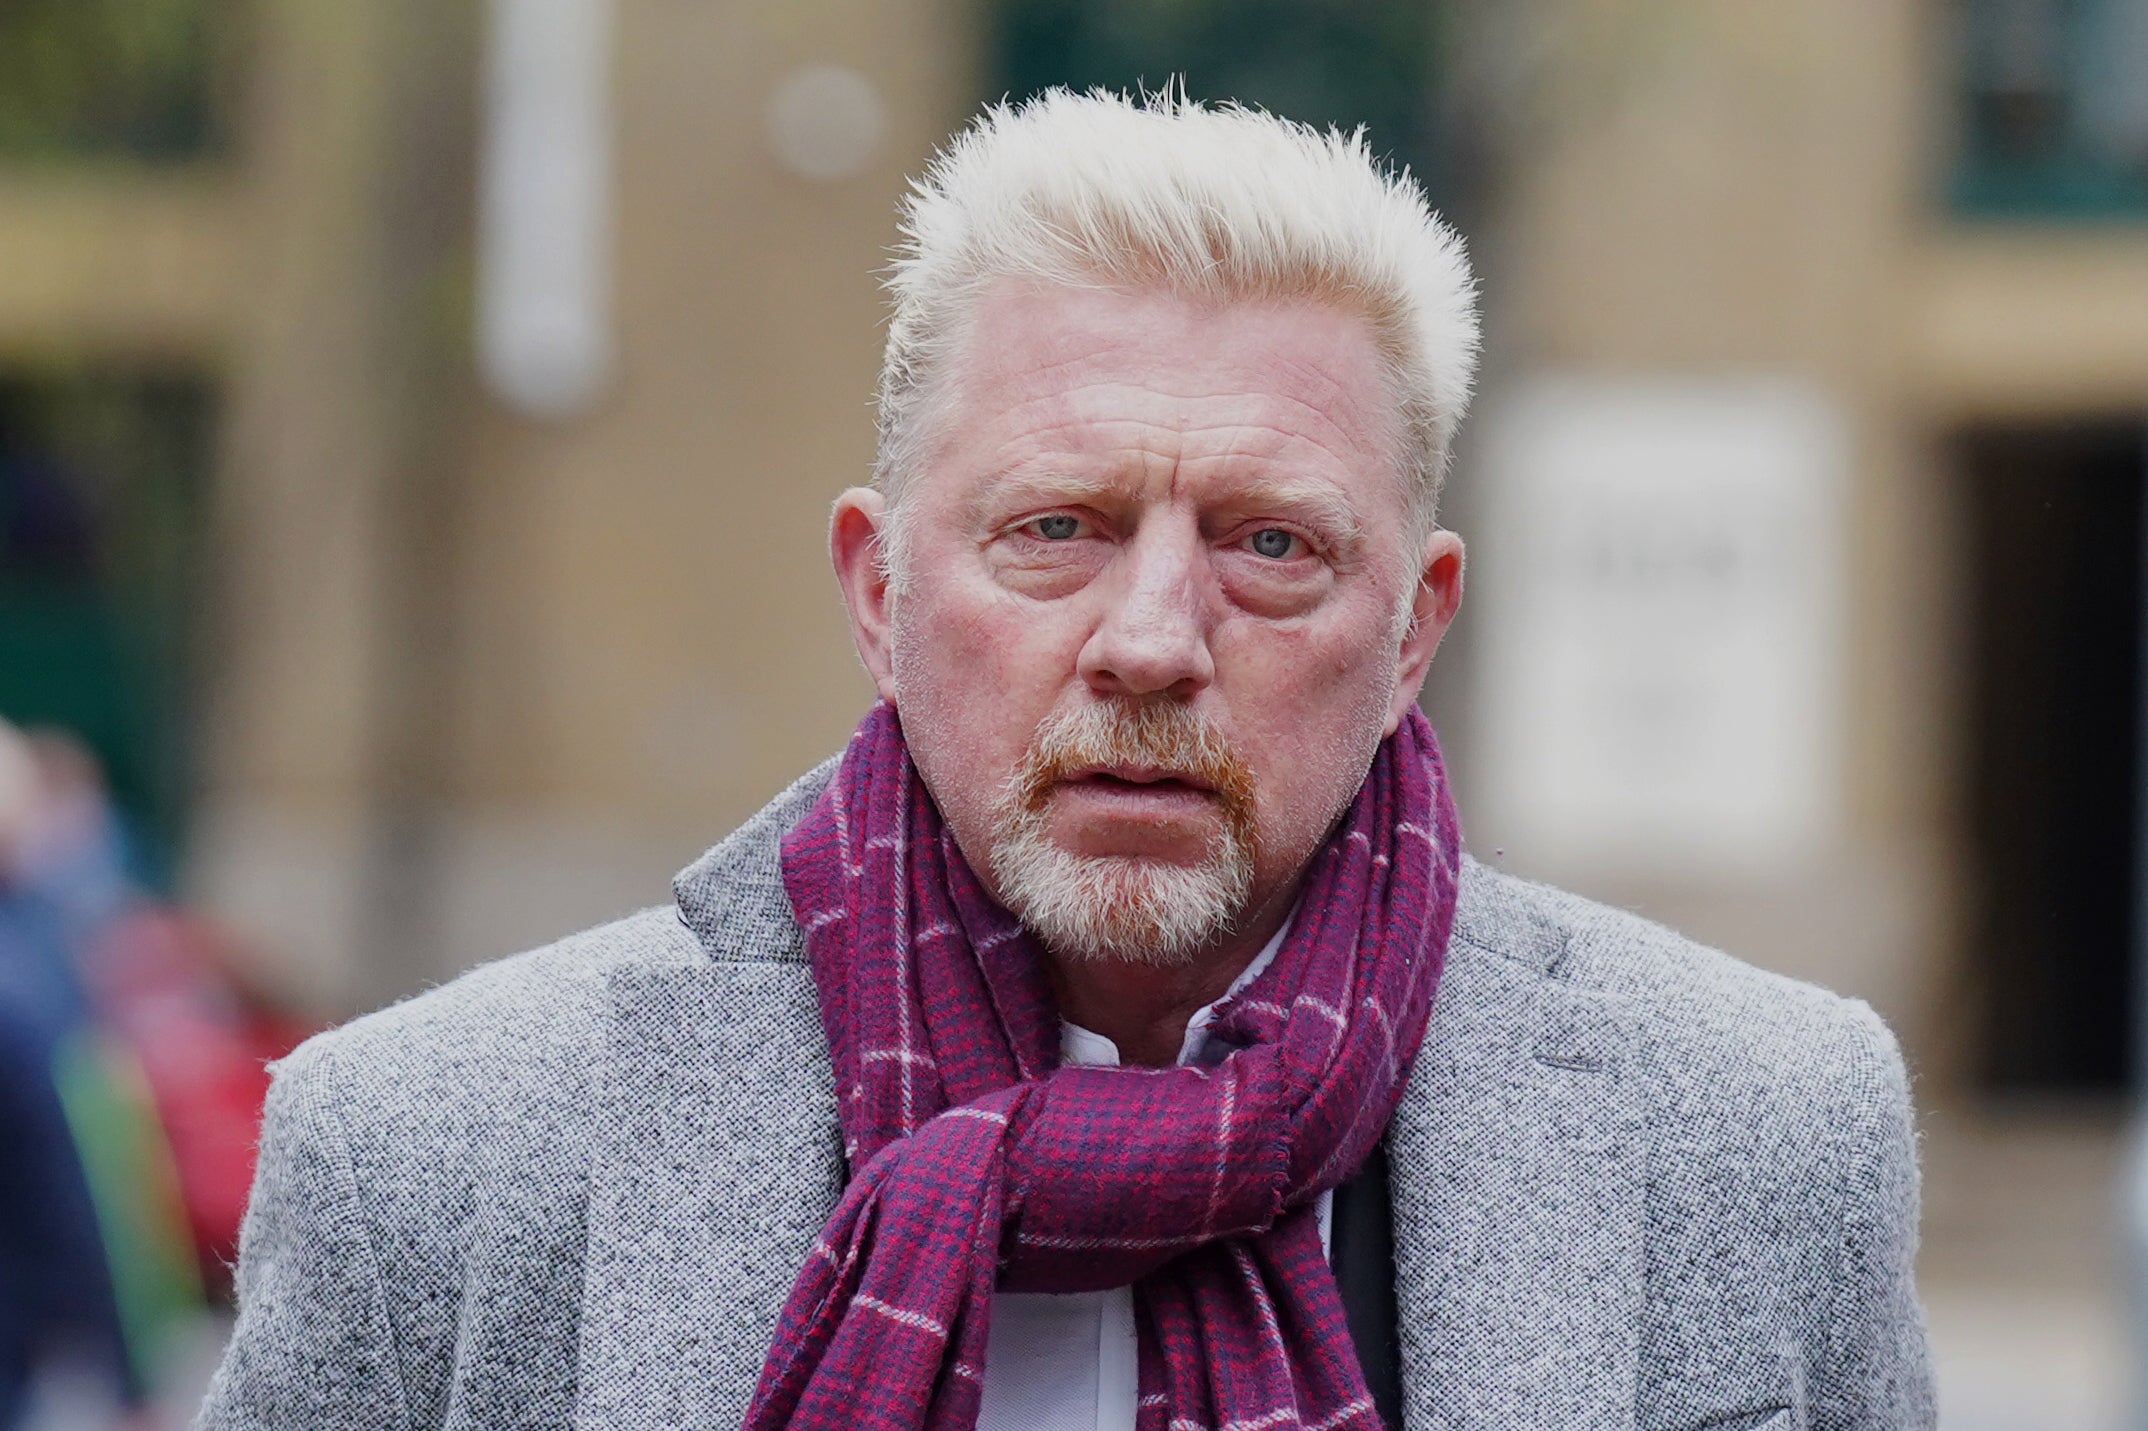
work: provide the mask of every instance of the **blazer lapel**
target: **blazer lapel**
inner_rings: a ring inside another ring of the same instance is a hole
[[[684,1428],[739,1424],[769,1343],[777,1312],[838,1194],[841,1172],[835,1113],[809,974],[801,964],[741,964],[622,971],[612,978],[612,1030],[591,1180],[578,1381],[578,1427]]]
[[[1639,1326],[1644,1292],[1642,1125],[1632,1024],[1622,1000],[1546,977],[1564,938],[1518,906],[1502,908],[1481,868],[1466,871],[1455,941],[1428,1037],[1390,1134],[1406,1422],[1412,1431],[1535,1428],[1601,1431],[1635,1425]]]
[[[699,1428],[739,1424],[767,1351],[779,1309],[840,1191],[842,1168],[831,1079],[812,981],[775,866],[775,843],[817,791],[803,782],[678,878],[680,918],[698,938],[664,958],[620,968],[609,977],[610,1037],[600,1078],[580,1331],[576,1426],[583,1428]]]

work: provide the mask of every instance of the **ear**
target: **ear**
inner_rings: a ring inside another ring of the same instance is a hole
[[[854,645],[881,698],[893,704],[895,696],[890,639],[889,611],[891,596],[883,558],[882,535],[887,520],[883,494],[865,487],[846,490],[835,503],[830,528],[830,557],[848,612]]]
[[[1396,682],[1384,732],[1393,734],[1417,698],[1432,659],[1459,606],[1463,592],[1464,550],[1461,538],[1448,530],[1435,530],[1426,540],[1415,590],[1412,595],[1410,623],[1401,640]]]

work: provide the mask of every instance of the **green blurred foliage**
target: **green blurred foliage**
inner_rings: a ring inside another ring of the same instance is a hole
[[[215,393],[203,375],[183,370],[59,366],[0,374],[0,715],[18,724],[61,726],[87,741],[104,762],[115,796],[144,837],[153,870],[178,849],[190,786],[189,658],[207,577],[204,505],[215,448]]]
[[[992,0],[989,74],[995,91],[1020,99],[1054,84],[1075,88],[1156,89],[1181,76],[1190,95],[1205,100],[1235,99],[1319,127],[1366,128],[1375,152],[1409,167],[1439,197],[1438,21],[1442,7],[1427,0]]]
[[[0,154],[18,156],[91,155],[166,161],[198,154],[213,143],[213,93],[219,0],[0,0]]]

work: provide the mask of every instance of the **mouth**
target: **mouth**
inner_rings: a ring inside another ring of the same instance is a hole
[[[1115,764],[1072,770],[1058,782],[1049,797],[1063,834],[1079,845],[1095,839],[1113,847],[1133,830],[1146,831],[1145,839],[1175,830],[1179,837],[1205,842],[1218,811],[1221,798],[1208,782],[1187,772],[1159,767]]]
[[[1121,764],[1088,768],[1070,772],[1062,782],[1069,785],[1084,785],[1102,791],[1123,791],[1128,793],[1165,795],[1180,794],[1214,795],[1215,791],[1211,784],[1192,774],[1158,767]]]
[[[1200,865],[1220,858],[1219,851],[1254,851],[1252,778],[1219,733],[1177,708],[1148,707],[1127,719],[1107,719],[1118,713],[1100,705],[1062,721],[1040,736],[1011,794],[1010,819],[1022,821],[1026,833],[1076,858],[1152,860],[1182,866]]]

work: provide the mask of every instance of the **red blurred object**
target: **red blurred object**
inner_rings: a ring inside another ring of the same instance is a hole
[[[214,1296],[228,1297],[238,1233],[253,1175],[258,1127],[268,1086],[266,1064],[288,1052],[311,1031],[250,994],[235,974],[228,935],[207,919],[145,902],[112,919],[90,953],[87,970],[101,1021],[123,1040],[141,1068],[171,1153],[178,1189],[204,1285]]]

